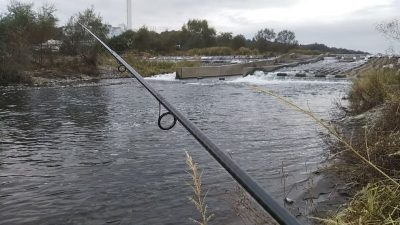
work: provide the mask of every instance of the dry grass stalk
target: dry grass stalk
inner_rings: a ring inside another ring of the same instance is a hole
[[[202,179],[201,181],[202,174],[199,170],[198,166],[197,165],[187,151],[186,154],[186,163],[188,168],[188,172],[191,176],[193,181],[189,184],[193,190],[193,194],[189,199],[195,206],[197,210],[200,214],[200,219],[198,220],[191,218],[189,219],[194,223],[200,225],[207,225],[210,220],[214,217],[214,214],[209,214],[208,210],[207,209],[208,207],[205,201],[206,199],[207,193],[203,193],[202,188]]]
[[[259,92],[262,93],[272,96],[282,101],[282,102],[298,111],[303,113],[310,117],[312,119],[320,126],[327,130],[329,133],[349,150],[353,153],[360,159],[364,162],[382,175],[395,185],[399,187],[400,187],[400,183],[394,179],[382,170],[375,164],[362,155],[352,146],[352,144],[345,140],[345,138],[340,135],[334,127],[326,123],[319,118],[312,112],[309,110],[304,109],[287,99],[277,94],[263,88],[257,86],[253,86],[253,90],[254,89]]]
[[[347,206],[346,208],[331,218],[327,219],[313,218],[327,225],[341,225],[364,224],[381,224],[400,225],[400,188],[391,184],[386,184],[382,182],[371,184],[369,184],[358,193]]]

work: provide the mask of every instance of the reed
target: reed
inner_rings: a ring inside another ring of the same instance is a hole
[[[192,179],[190,184],[189,185],[192,189],[193,193],[191,197],[189,197],[189,200],[193,203],[200,215],[200,219],[196,219],[190,218],[190,219],[194,224],[203,225],[207,225],[209,222],[214,216],[214,214],[210,214],[208,211],[208,207],[206,203],[206,200],[207,192],[203,193],[202,182],[202,173],[198,167],[198,166],[193,160],[193,159],[188,152],[184,152],[186,153],[186,163],[188,171],[187,171],[190,175]]]
[[[123,55],[124,59],[144,77],[146,77],[160,74],[171,73],[176,72],[176,69],[180,67],[196,67],[201,66],[201,61],[176,61],[178,62],[170,61],[160,61],[150,60],[139,56],[133,53],[127,53]],[[104,66],[117,67],[118,65],[110,56],[106,55],[100,55],[98,61],[99,65]]]
[[[382,182],[369,184],[356,194],[352,200],[345,209],[328,219],[315,218],[319,221],[327,225],[341,225],[364,224],[385,224],[396,225],[400,224],[400,189],[395,185]]]

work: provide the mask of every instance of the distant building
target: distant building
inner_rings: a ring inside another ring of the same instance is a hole
[[[49,50],[52,52],[59,52],[60,50],[60,48],[63,42],[59,40],[55,40],[51,39],[43,43],[35,46],[32,48],[36,51]]]
[[[119,35],[123,33],[126,29],[123,25],[117,26],[119,27],[114,27],[110,25],[108,25],[109,27],[108,26],[109,30],[109,33],[107,35],[108,38],[111,38]]]

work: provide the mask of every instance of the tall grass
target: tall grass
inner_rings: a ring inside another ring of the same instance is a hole
[[[192,181],[189,185],[192,188],[193,194],[189,199],[195,206],[200,215],[200,219],[194,219],[190,218],[191,221],[196,224],[201,225],[207,225],[210,220],[214,217],[214,214],[209,214],[208,209],[208,207],[205,200],[206,200],[207,193],[203,193],[202,182],[202,173],[199,169],[197,165],[193,160],[193,158],[188,154],[190,153],[186,152],[186,162],[188,170],[188,173],[191,175]]]
[[[347,206],[346,208],[331,218],[327,219],[320,219],[318,220],[328,225],[338,225],[369,224],[373,225],[378,224],[385,224],[396,225],[400,224],[400,190],[398,186],[381,182],[370,183],[360,191],[357,194]]]
[[[186,52],[189,55],[199,55],[216,56],[221,56],[232,55],[234,51],[233,50],[232,48],[228,47],[210,47],[208,48],[200,48],[191,49]]]
[[[175,72],[178,67],[194,67],[201,66],[201,61],[179,61],[175,62],[171,61],[157,61],[146,59],[135,54],[128,53],[123,55],[123,57],[127,62],[127,63],[131,65],[144,77],[149,76],[160,74],[170,73]],[[116,67],[119,65],[115,61],[111,56],[105,55],[100,55],[98,61],[99,59],[99,65]]]
[[[4,63],[0,68],[0,86],[6,86],[8,85],[21,83],[26,84],[32,84],[32,79],[28,76],[24,75],[18,68],[17,70],[17,66],[12,64],[8,64]]]
[[[365,71],[360,74],[358,79],[353,83],[349,96],[350,104],[352,112],[356,113],[360,113],[368,110],[378,105],[382,104],[386,101],[399,100],[398,96],[400,96],[400,75],[398,71],[394,68],[384,68],[378,69],[375,68]]]

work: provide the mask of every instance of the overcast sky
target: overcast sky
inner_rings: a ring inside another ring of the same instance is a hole
[[[279,31],[283,29],[289,29],[295,32],[297,40],[303,44],[316,43],[323,43],[329,46],[340,47],[358,50],[368,51],[372,53],[385,53],[389,48],[393,48],[400,53],[400,45],[393,41],[389,41],[374,29],[378,23],[400,17],[400,0],[260,0],[133,0],[133,23],[134,29],[145,25],[156,31],[179,29],[189,19],[207,19],[210,25],[220,32],[232,32],[236,34],[242,34],[251,39],[258,30],[267,27]],[[19,0],[23,2],[34,2],[36,8],[45,3],[54,4],[57,9],[56,14],[60,20],[59,25],[65,24],[69,17],[80,11],[93,6],[106,22],[114,26],[121,24],[126,24],[126,0],[30,0]],[[0,0],[0,12],[4,13],[7,8],[8,0]]]

